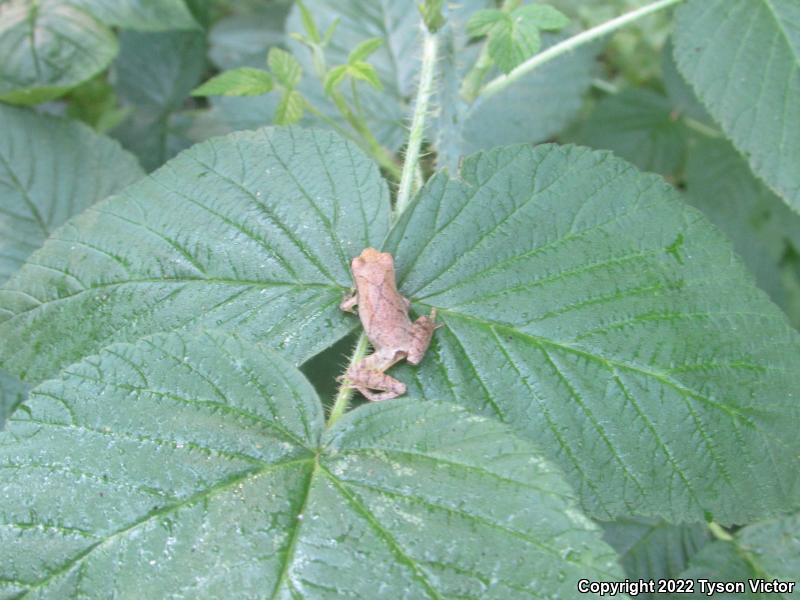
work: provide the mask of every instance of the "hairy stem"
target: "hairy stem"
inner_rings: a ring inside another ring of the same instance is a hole
[[[353,394],[353,389],[343,380],[340,386],[328,419],[327,427],[330,427],[346,412],[351,398]],[[364,332],[362,331],[351,356],[348,362],[348,369],[363,359],[366,355],[368,348],[368,341]]]
[[[424,39],[420,79],[408,142],[393,219],[395,223],[410,202],[412,189],[419,174],[419,156],[425,128],[425,121],[429,108],[430,101],[433,95],[435,67],[438,49],[438,37],[436,33],[429,33],[426,28],[424,32]],[[331,427],[347,410],[354,391],[344,379],[335,398],[326,427]],[[366,335],[362,330],[355,348],[348,362],[347,370],[362,360],[366,355],[369,345]]]
[[[488,83],[481,89],[479,96],[489,97],[502,91],[512,84],[538,67],[551,61],[566,53],[596,40],[648,15],[667,8],[684,0],[659,0],[643,7],[629,12],[569,38],[548,48],[519,65],[508,74],[499,76]]]
[[[404,212],[410,202],[414,185],[415,175],[418,165],[420,150],[424,135],[426,118],[429,111],[429,105],[433,93],[435,69],[438,51],[439,38],[437,33],[431,33],[426,30],[424,36],[420,78],[411,126],[394,213],[395,220]]]

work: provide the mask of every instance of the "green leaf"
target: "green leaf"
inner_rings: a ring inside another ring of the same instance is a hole
[[[66,116],[84,122],[100,133],[104,133],[120,124],[125,119],[129,112],[128,107],[119,107],[116,93],[112,85],[108,82],[106,76],[103,74],[84,83],[70,91],[67,97]]]
[[[340,18],[335,18],[326,29],[324,33],[323,38],[321,43],[323,47],[327,47],[330,43],[337,28],[340,22]]]
[[[83,124],[40,114],[24,109],[0,105],[0,231],[0,285],[16,272],[31,253],[42,245],[47,237],[73,215],[140,178],[143,174],[134,157],[120,148],[119,144],[94,132]],[[46,270],[45,266],[34,267],[42,272]]]
[[[179,29],[198,29],[199,27],[183,0],[56,0],[77,6],[92,14],[99,20],[104,23],[126,29],[131,29],[143,31],[163,31]]]
[[[757,599],[777,598],[782,599],[800,599],[800,590],[795,584],[793,593],[753,593],[748,585],[748,579],[764,579],[770,582],[775,579],[786,582],[797,582],[797,575],[800,570],[800,513],[746,526],[735,533],[732,541],[718,541],[708,545],[691,560],[689,567],[681,574],[682,578],[702,578],[714,581],[741,581],[745,583],[745,594],[714,594],[716,598],[738,600],[742,598]],[[691,598],[708,597],[696,589]]]
[[[359,43],[348,55],[348,64],[355,64],[363,61],[379,49],[383,45],[384,41],[382,38],[370,38]]]
[[[29,381],[39,380],[115,341],[133,340],[150,333],[187,326],[232,328],[242,335],[263,340],[299,363],[329,346],[356,325],[337,308],[350,285],[349,260],[367,246],[378,246],[387,232],[389,213],[388,189],[376,166],[353,145],[330,133],[287,129],[264,129],[254,132],[241,132],[194,146],[122,193],[94,206],[59,230],[0,292],[0,365]]]
[[[676,61],[679,68],[725,133],[747,158],[754,172],[761,178],[796,211],[800,212],[800,79],[800,11],[795,0],[690,0],[677,10],[674,40]]]
[[[20,381],[0,368],[0,431],[4,428],[6,419],[13,411],[18,406],[25,400],[28,391],[27,386]]]
[[[515,8],[509,14],[496,10],[482,10],[475,13],[467,23],[467,32],[472,36],[488,34],[488,53],[496,65],[502,72],[507,73],[538,52],[541,46],[540,30],[559,30],[569,24],[569,19],[553,7],[542,5],[528,5]]]
[[[278,82],[287,88],[294,88],[300,81],[302,77],[302,68],[298,61],[289,52],[273,46],[269,51],[267,58],[267,63],[272,74]]]
[[[120,35],[121,49],[120,54],[114,64],[115,88],[123,104],[131,108],[131,115],[111,133],[128,149],[135,153],[148,171],[155,169],[191,143],[175,131],[176,113],[182,108],[192,89],[199,84],[206,67],[206,42],[203,32],[142,33],[127,31]]]
[[[582,104],[582,97],[591,84],[597,48],[593,46],[586,46],[556,59],[526,75],[500,93],[488,98],[480,98],[468,109],[460,120],[460,140],[449,141],[451,155],[465,156],[477,151],[514,143],[537,143],[548,139],[563,129],[578,113]],[[557,39],[550,37],[548,45]],[[451,157],[451,164],[456,161]]]
[[[192,91],[192,95],[197,96],[223,95],[234,96],[262,95],[272,90],[273,82],[270,73],[264,70],[247,67],[242,67],[223,72],[207,81]]]
[[[305,6],[303,2],[299,0],[296,3],[301,15],[303,26],[311,41],[318,44],[321,42],[321,37],[317,28],[312,14]]]
[[[613,522],[602,523],[605,539],[618,553],[627,578],[634,580],[643,580],[675,579],[687,566],[689,560],[709,542],[709,532],[705,523],[682,525],[672,525],[661,520],[630,517],[626,517]],[[658,598],[659,594],[642,593],[639,598]]]
[[[365,81],[371,85],[375,90],[381,90],[383,86],[379,79],[376,71],[373,66],[365,62],[357,62],[352,64],[348,65],[348,74],[355,79]]]
[[[717,127],[706,110],[696,96],[691,87],[678,70],[674,59],[671,39],[663,46],[661,60],[661,72],[665,91],[672,105],[672,110],[676,111],[681,117],[688,117],[713,128]]]
[[[541,39],[539,29],[529,20],[513,14],[508,17],[491,30],[488,39],[488,52],[495,64],[502,72],[507,74],[517,66],[538,52],[541,46]]]
[[[325,76],[324,89],[326,94],[331,95],[334,91],[341,83],[348,74],[348,65],[340,65],[330,69]]]
[[[0,523],[0,592],[7,596],[31,594],[54,597],[231,597],[286,597],[493,598],[570,597],[578,578],[613,580],[620,576],[613,551],[602,542],[597,527],[577,510],[562,476],[529,443],[511,436],[502,424],[470,415],[452,405],[406,400],[367,406],[344,417],[331,430],[323,431],[322,406],[308,382],[285,359],[263,347],[220,334],[171,334],[109,347],[34,390],[26,411],[17,411],[0,439],[0,497],[5,498]]]
[[[296,123],[302,118],[304,111],[305,101],[301,93],[294,90],[286,90],[283,94],[275,112],[274,119],[275,123],[279,125],[288,125]]]
[[[558,31],[569,25],[570,21],[568,17],[552,6],[539,4],[532,4],[516,8],[511,14],[512,18],[522,19],[537,27],[538,29],[546,31]]]
[[[113,34],[108,28],[84,11],[57,0],[7,0],[0,4],[0,57],[0,101],[18,104],[35,104],[56,98],[107,68],[117,52],[117,44]]]
[[[470,17],[466,24],[466,28],[467,34],[471,37],[477,37],[487,35],[497,26],[503,26],[508,22],[509,18],[507,14],[497,9],[484,9],[476,12]]]
[[[417,2],[376,2],[372,0],[305,0],[304,5],[314,14],[320,30],[326,30],[338,22],[335,32],[324,52],[329,65],[347,64],[350,52],[361,43],[379,36],[384,42],[370,57],[370,62],[374,67],[383,86],[380,91],[361,85],[358,92],[365,120],[370,130],[381,143],[392,150],[399,150],[407,141],[407,117],[409,113],[409,101],[416,89],[421,43],[420,16],[414,8]],[[300,85],[300,90],[309,101],[332,119],[342,120],[338,110],[326,96],[323,86],[317,80],[310,50],[291,40],[288,45],[302,65],[307,76]],[[299,9],[293,8],[286,23],[286,32],[301,31],[302,27]],[[341,92],[350,103],[354,104],[351,90],[342,87]],[[322,119],[316,119],[310,122],[317,127],[330,127]]]
[[[674,174],[683,168],[686,159],[687,137],[686,128],[673,111],[672,101],[661,94],[645,89],[631,89],[609,96],[600,101],[591,115],[582,125],[577,134],[577,142],[597,148],[611,150],[617,155],[630,161],[642,169],[668,175]]]
[[[686,173],[687,200],[698,208],[733,241],[734,247],[754,276],[758,284],[789,316],[795,327],[800,327],[800,311],[796,305],[796,286],[800,278],[800,271],[789,258],[800,251],[800,216],[793,212],[760,181],[755,178],[745,161],[726,140],[699,139],[691,148]]]
[[[743,522],[794,507],[800,484],[798,422],[800,407],[792,390],[800,389],[800,338],[733,256],[729,243],[659,176],[643,174],[609,153],[549,145],[504,147],[466,159],[457,181],[441,175],[431,179],[388,238],[386,248],[395,255],[401,289],[421,314],[436,308],[444,327],[436,333],[434,347],[418,369],[396,368],[398,378],[426,397],[455,402],[505,421],[530,438],[566,470],[588,511],[599,517],[633,513],[692,523],[711,516],[722,523]]]
[[[97,134],[84,125],[11,107],[0,105],[0,193],[0,284],[4,283],[36,248],[40,247],[48,235],[69,217],[143,175],[135,159],[111,140]],[[4,427],[6,416],[23,401],[28,387],[4,370],[0,368],[0,430]]]

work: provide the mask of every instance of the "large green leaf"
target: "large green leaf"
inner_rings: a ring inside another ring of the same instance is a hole
[[[376,167],[351,144],[330,133],[288,129],[267,129],[254,132],[243,132],[200,144],[178,156],[157,172],[111,198],[92,207],[60,229],[0,291],[0,338],[9,342],[0,347],[0,362],[18,375],[35,382],[57,371],[60,367],[92,353],[112,341],[134,339],[152,332],[189,325],[233,328],[246,335],[266,340],[300,362],[336,341],[355,325],[336,307],[350,284],[349,260],[367,246],[379,245],[388,227],[389,207],[387,187]]]
[[[800,5],[794,0],[691,0],[678,9],[674,45],[677,64],[716,120],[738,148],[747,156],[753,170],[795,210],[800,211],[800,82]]]
[[[673,174],[683,167],[686,153],[687,139],[685,126],[678,120],[678,114],[673,112],[672,102],[664,95],[645,89],[631,89],[609,96],[600,101],[591,115],[582,125],[577,135],[577,142],[601,149],[608,149],[643,169],[667,175]]]
[[[689,561],[709,540],[709,533],[705,523],[684,525],[672,525],[661,520],[627,517],[613,522],[602,523],[605,533],[604,538],[620,555],[620,561],[624,568],[626,577],[632,580],[653,580],[677,578],[686,567]],[[641,593],[640,598],[658,598],[659,594]]]
[[[322,407],[312,387],[287,361],[265,348],[223,334],[169,334],[111,346],[35,389],[25,411],[17,412],[0,438],[0,596],[31,595],[41,598],[91,597],[390,598],[492,598],[571,597],[578,577],[610,580],[620,576],[613,551],[602,542],[597,527],[577,510],[562,476],[528,443],[513,437],[501,423],[472,416],[456,406],[411,400],[369,405],[346,416],[331,429],[323,432]]]
[[[188,31],[184,32],[154,33],[123,32],[120,37],[120,53],[113,65],[115,80],[115,89],[123,104],[131,109],[128,119],[113,131],[113,135],[138,156],[144,167],[149,170],[155,169],[181,150],[190,145],[190,141],[178,131],[175,122],[175,114],[183,105],[190,92],[201,81],[206,65],[206,46],[205,35],[201,32]]]
[[[690,561],[690,565],[679,577],[697,579],[701,578],[713,581],[745,581],[745,593],[715,594],[715,598],[738,600],[744,598],[756,600],[781,599],[800,599],[798,576],[800,572],[800,513],[781,518],[755,523],[736,532],[731,540],[725,541],[720,540],[708,545]],[[750,579],[754,580],[763,579],[770,582],[774,579],[785,582],[795,582],[793,593],[754,593],[747,584]],[[709,597],[696,587],[694,595],[679,596],[692,598]]]
[[[793,212],[763,184],[753,176],[746,162],[726,140],[701,139],[696,142],[690,151],[686,174],[688,200],[707,215],[733,241],[735,249],[755,276],[758,283],[789,316],[795,326],[800,328],[800,312],[797,305],[797,284],[800,280],[800,268],[793,259],[800,251],[800,216]]]
[[[798,501],[800,440],[796,434],[800,408],[795,391],[800,389],[800,339],[777,308],[758,290],[721,235],[695,210],[684,205],[675,191],[658,176],[643,174],[608,153],[553,145],[508,147],[467,158],[458,181],[434,176],[390,235],[387,246],[396,256],[402,289],[422,312],[436,307],[445,327],[436,333],[436,344],[419,369],[398,369],[398,377],[430,398],[454,401],[506,421],[531,438],[566,469],[587,508],[596,516],[638,513],[683,521],[700,521],[709,513],[722,522],[741,522],[785,509]]]
[[[162,31],[180,29],[193,29],[198,27],[197,23],[183,0],[59,0],[82,8],[95,16],[102,22],[125,29],[131,29],[145,31]]]
[[[48,236],[66,220],[92,204],[140,178],[143,174],[135,159],[115,142],[94,132],[84,125],[63,119],[37,114],[24,109],[0,105],[0,231],[0,285],[15,272],[33,251],[40,247]],[[32,267],[46,273],[47,266]]]
[[[105,69],[117,52],[116,40],[108,28],[89,14],[60,0],[7,0],[0,5],[0,100],[20,104],[34,104],[55,98]]]
[[[459,181],[435,176],[391,234],[387,246],[396,255],[402,289],[420,311],[438,307],[445,328],[437,332],[432,350],[419,369],[398,368],[398,376],[426,397],[453,401],[508,421],[567,469],[586,507],[599,517],[631,512],[693,522],[710,514],[722,522],[741,522],[795,505],[799,483],[797,423],[800,407],[793,397],[800,377],[798,337],[733,256],[728,242],[659,177],[644,175],[609,154],[569,147],[523,146],[495,150],[467,159]],[[298,364],[334,342],[358,322],[341,314],[336,305],[350,282],[347,261],[364,247],[381,245],[388,222],[387,191],[374,165],[333,134],[287,129],[269,129],[211,141],[186,152],[150,177],[86,212],[58,232],[32,259],[49,271],[27,264],[0,292],[0,336],[10,341],[0,358],[16,373],[35,381],[115,340],[133,340],[151,332],[191,325],[234,329],[280,348]]]

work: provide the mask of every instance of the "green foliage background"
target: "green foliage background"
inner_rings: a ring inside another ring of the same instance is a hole
[[[0,519],[0,597],[577,598],[576,581],[632,578],[796,579],[800,562],[800,336],[800,9],[794,0],[602,0],[416,2],[394,1],[0,0]],[[421,366],[397,365],[391,373],[408,385],[408,397],[367,406],[340,390],[336,378],[365,347],[358,321],[337,307],[351,285],[349,260],[370,245],[394,254],[399,287],[415,315],[437,310],[441,325]],[[659,9],[564,52],[582,31],[592,32],[628,11]],[[557,56],[530,70],[525,66],[550,52]]]

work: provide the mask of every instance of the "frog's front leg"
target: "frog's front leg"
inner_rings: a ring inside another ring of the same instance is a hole
[[[403,352],[389,354],[377,352],[368,356],[348,369],[345,375],[346,384],[357,390],[371,401],[380,401],[395,398],[405,393],[406,385],[385,373],[384,371],[406,356]],[[370,390],[377,390],[382,393],[374,393]]]
[[[340,309],[347,312],[354,312],[354,308],[358,303],[358,295],[356,290],[352,290],[350,294],[343,299],[339,306]]]

